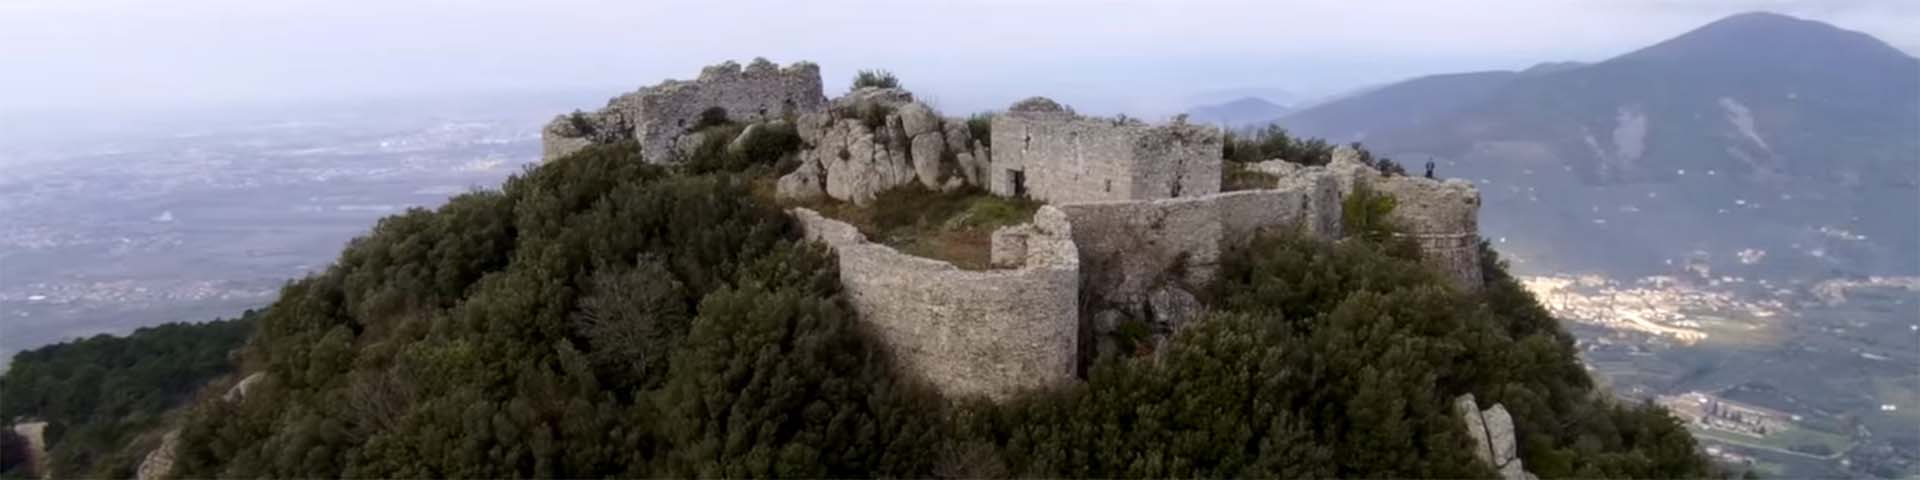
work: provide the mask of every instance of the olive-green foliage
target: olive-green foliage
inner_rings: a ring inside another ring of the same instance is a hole
[[[1280,179],[1275,175],[1250,168],[1248,163],[1240,162],[1227,162],[1223,167],[1221,178],[1221,191],[1234,191],[1268,189],[1276,188]]]
[[[795,226],[773,205],[749,193],[749,179],[720,167],[704,174],[645,165],[631,143],[591,147],[510,179],[501,191],[465,194],[436,211],[417,210],[383,220],[327,271],[289,284],[265,314],[243,357],[268,377],[238,403],[211,399],[196,405],[183,428],[175,474],[184,477],[695,477],[1007,477],[1486,477],[1495,474],[1475,458],[1451,400],[1466,392],[1512,411],[1527,468],[1545,477],[1696,477],[1713,474],[1683,427],[1655,406],[1618,406],[1597,392],[1575,357],[1571,338],[1509,275],[1483,243],[1485,289],[1461,293],[1434,272],[1362,235],[1335,244],[1294,234],[1265,237],[1228,253],[1205,296],[1215,313],[1191,323],[1155,356],[1102,359],[1085,383],[1032,392],[998,405],[963,398],[953,405],[899,373],[846,306],[833,257],[817,244],[799,242]],[[919,197],[881,198],[870,222],[917,226],[972,208],[991,220],[1019,210],[957,201],[924,191]]]
[[[186,403],[208,380],[230,373],[234,367],[227,356],[242,344],[253,329],[255,312],[248,312],[239,319],[194,323],[174,323],[142,328],[126,336],[101,335],[19,352],[0,381],[5,400],[0,402],[0,417],[9,422],[24,416],[48,421],[49,468],[74,476],[130,477],[145,451],[126,448],[135,438],[161,426],[167,413]]]
[[[1235,162],[1257,162],[1278,159],[1305,165],[1324,165],[1330,162],[1334,145],[1318,138],[1298,139],[1291,137],[1286,130],[1276,125],[1269,125],[1263,128],[1242,132],[1227,131],[1223,143],[1224,159]]]
[[[996,114],[992,112],[982,112],[969,116],[966,121],[968,132],[970,137],[982,143],[984,146],[991,147],[991,133],[992,117]]]
[[[769,122],[753,126],[729,123],[716,124],[696,131],[700,139],[691,152],[681,152],[684,156],[680,163],[684,173],[701,174],[720,172],[739,172],[755,166],[773,167],[790,154],[796,153],[802,148],[802,142],[794,126],[787,122]],[[753,134],[740,138],[750,127]]]
[[[1495,474],[1473,457],[1467,433],[1450,400],[1471,392],[1485,404],[1502,403],[1513,412],[1528,469],[1545,477],[1696,477],[1718,475],[1696,452],[1687,431],[1657,406],[1622,407],[1599,397],[1574,356],[1571,339],[1491,258],[1485,293],[1461,293],[1415,261],[1393,257],[1365,239],[1331,243],[1296,235],[1269,236],[1228,254],[1211,293],[1216,313],[1180,332],[1158,357],[1109,357],[1094,366],[1088,382],[1030,396],[1002,406],[970,405],[956,416],[957,447],[948,448],[941,471],[963,476],[1004,475],[1055,477],[1487,477]]]
[[[731,174],[678,175],[640,161],[634,144],[600,145],[517,175],[500,191],[465,194],[436,211],[417,210],[386,219],[350,245],[334,268],[288,285],[265,314],[245,357],[268,374],[241,402],[202,401],[185,422],[175,472],[176,476],[364,477],[465,477],[725,475],[916,475],[939,431],[938,408],[924,407],[925,393],[894,380],[887,362],[843,313],[825,249],[797,242],[797,230],[777,208],[750,196],[746,178]]]
[[[702,111],[691,128],[695,131],[704,129],[734,123],[729,117],[726,110],[720,107],[712,107]]]
[[[1342,200],[1342,228],[1347,234],[1378,243],[1390,238],[1396,231],[1389,216],[1397,205],[1397,201],[1393,196],[1375,193],[1366,182],[1355,182],[1352,192]]]
[[[885,88],[899,88],[901,84],[896,76],[888,70],[860,70],[855,77],[852,84],[852,89],[857,89],[866,87]]]

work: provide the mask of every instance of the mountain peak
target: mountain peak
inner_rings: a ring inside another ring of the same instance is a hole
[[[1668,40],[1619,57],[1618,59],[1692,62],[1714,59],[1738,59],[1786,62],[1834,60],[1838,57],[1887,61],[1908,61],[1911,57],[1880,40],[1866,34],[1837,27],[1823,22],[1803,19],[1778,13],[1759,11],[1732,15],[1710,23]]]

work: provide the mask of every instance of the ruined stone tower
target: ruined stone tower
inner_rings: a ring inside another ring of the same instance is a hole
[[[1203,196],[1219,192],[1222,156],[1222,138],[1217,129],[1176,121],[1168,125],[1151,126],[1137,120],[1083,117],[1047,98],[1035,97],[1017,103],[992,120],[992,143],[995,155],[991,169],[990,191],[1001,196],[1023,196],[1057,204],[1100,201],[1137,200]]]
[[[744,68],[730,61],[704,68],[697,79],[689,81],[670,80],[613,98],[605,108],[595,112],[558,116],[543,129],[543,161],[550,161],[593,144],[627,140],[638,141],[646,161],[654,163],[672,162],[677,152],[673,151],[677,140],[694,129],[709,112],[720,112],[728,121],[749,122],[779,119],[824,110],[826,103],[818,66],[809,62],[797,62],[783,69],[762,58],[757,58]]]

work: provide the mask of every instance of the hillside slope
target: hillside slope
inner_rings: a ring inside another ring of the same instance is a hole
[[[1571,337],[1484,251],[1482,291],[1459,291],[1408,253],[1359,239],[1337,243],[1282,234],[1231,252],[1207,295],[1214,311],[1164,345],[1103,357],[1080,382],[992,404],[976,398],[940,398],[901,370],[848,307],[831,254],[803,237],[767,192],[792,150],[701,148],[681,166],[646,165],[632,142],[592,146],[510,178],[500,190],[465,193],[436,210],[417,209],[382,220],[325,271],[291,283],[259,317],[240,362],[262,379],[242,396],[204,398],[192,407],[176,439],[173,477],[883,477],[1228,477],[1489,477],[1496,473],[1478,459],[1453,399],[1466,394],[1509,410],[1527,470],[1546,477],[1695,477],[1714,474],[1683,427],[1659,407],[1617,405],[1596,389],[1574,355]],[[754,146],[756,136],[711,139]]]

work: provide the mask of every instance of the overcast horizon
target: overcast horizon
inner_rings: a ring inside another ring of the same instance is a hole
[[[1600,61],[1674,36],[1732,13],[1771,10],[1873,35],[1911,54],[1920,50],[1920,30],[1899,27],[1920,24],[1920,2],[1850,0],[1558,1],[1484,0],[1439,5],[1409,0],[1373,2],[1177,2],[1067,1],[1028,4],[1009,1],[942,2],[906,9],[884,2],[838,1],[795,6],[769,2],[616,4],[583,0],[563,0],[535,5],[501,2],[375,4],[304,1],[263,4],[234,0],[165,4],[124,0],[0,0],[0,55],[10,66],[0,83],[0,117],[51,110],[146,110],[509,93],[609,93],[696,74],[701,65],[762,56],[783,64],[803,59],[821,63],[830,94],[837,93],[855,70],[874,67],[894,71],[921,96],[958,111],[988,109],[1028,95],[1052,95],[1092,112],[1160,115],[1187,108],[1195,95],[1225,89],[1274,87],[1310,99],[1427,74],[1526,67],[1546,61]]]

